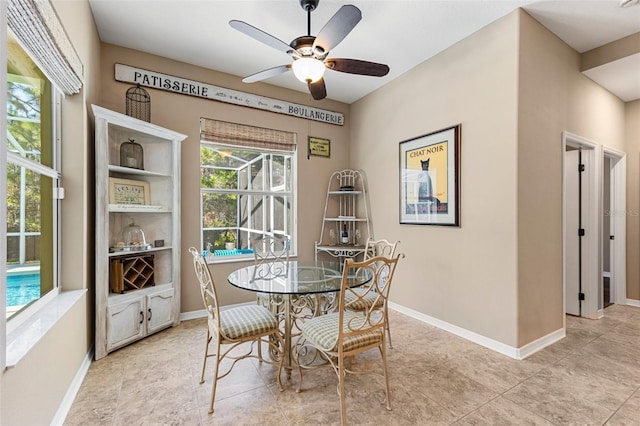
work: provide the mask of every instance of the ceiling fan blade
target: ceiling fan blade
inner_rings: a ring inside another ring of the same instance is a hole
[[[237,20],[229,20],[229,25],[233,28],[265,44],[276,49],[288,54],[293,51],[292,47],[288,44],[277,38],[245,22]]]
[[[314,100],[321,100],[325,98],[327,94],[325,84],[322,78],[315,82],[316,83],[309,82],[308,85],[309,90]]]
[[[361,11],[356,7],[352,5],[343,5],[324,26],[317,35],[313,45],[313,49],[320,47],[325,53],[331,50],[340,43],[362,18]]]
[[[286,64],[288,65],[283,65],[267,69],[251,75],[246,77],[242,81],[245,83],[251,83],[267,79],[274,76],[279,75],[288,71],[291,69],[291,64]]]
[[[360,60],[340,58],[330,58],[325,61],[326,67],[332,70],[346,73],[380,77],[387,75],[390,69],[387,65],[383,64]]]

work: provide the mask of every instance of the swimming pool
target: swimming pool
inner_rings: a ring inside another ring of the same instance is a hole
[[[40,276],[39,272],[30,272],[28,273],[15,273],[7,274],[7,307],[25,305],[40,297]]]

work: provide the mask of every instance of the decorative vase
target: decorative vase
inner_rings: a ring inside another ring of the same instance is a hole
[[[225,245],[225,250],[235,250],[235,242],[226,242]]]

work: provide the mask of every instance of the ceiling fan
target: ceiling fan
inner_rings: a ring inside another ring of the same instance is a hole
[[[329,52],[340,43],[362,18],[361,10],[352,5],[343,5],[329,20],[316,36],[311,36],[311,13],[318,6],[319,0],[300,0],[301,7],[307,12],[307,35],[298,37],[289,44],[251,25],[239,20],[232,20],[228,23],[233,28],[267,45],[290,55],[294,59],[292,63],[267,69],[246,77],[241,81],[248,83],[260,81],[293,70],[296,77],[307,85],[312,97],[316,100],[324,99],[327,94],[323,77],[325,69],[353,74],[381,77],[388,74],[390,68],[386,65],[362,60],[341,58],[327,58]]]

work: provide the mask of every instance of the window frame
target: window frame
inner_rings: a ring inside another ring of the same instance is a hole
[[[291,229],[289,234],[290,238],[290,257],[295,257],[297,253],[297,159],[298,152],[295,144],[291,150],[265,148],[251,145],[229,144],[207,140],[200,140],[200,148],[212,145],[225,150],[250,150],[263,154],[288,156],[291,162],[290,183],[290,190],[285,192],[277,192],[251,189],[243,190],[238,190],[207,188],[200,185],[200,189],[199,193],[200,199],[200,246],[206,251],[204,232],[211,228],[204,228],[203,223],[204,212],[203,199],[205,194],[236,194],[239,196],[267,196],[271,201],[275,197],[284,195],[291,197],[291,208],[289,209]],[[238,254],[240,255],[218,256],[207,256],[208,263],[224,263],[244,261],[249,259],[253,259],[253,254]],[[246,227],[237,226],[237,230],[252,231]],[[272,179],[271,167],[268,175],[263,179]],[[268,235],[273,233],[273,229],[271,232],[262,230]],[[273,210],[273,205],[271,202],[269,209]],[[203,167],[202,161],[200,157],[200,167]],[[263,228],[267,224],[263,222]],[[203,177],[200,172],[199,177]]]
[[[52,163],[50,167],[30,159],[21,156],[7,150],[6,141],[2,146],[4,160],[4,169],[2,169],[2,194],[6,201],[7,165],[12,164],[51,179],[52,185],[52,195],[51,199],[52,207],[51,223],[52,229],[52,276],[53,288],[45,294],[8,319],[7,318],[6,256],[2,256],[2,262],[0,266],[4,285],[1,292],[2,302],[0,306],[3,321],[2,334],[6,340],[6,335],[13,332],[59,295],[61,290],[60,269],[60,251],[61,201],[60,194],[62,190],[61,184],[62,180],[61,162],[62,92],[46,74],[45,77],[51,86],[51,139]],[[6,89],[9,80],[7,73],[7,62],[8,58],[5,53],[2,59],[3,67],[3,75],[0,81]],[[1,110],[3,123],[2,131],[6,136],[8,129],[8,112],[5,104]],[[6,223],[6,203],[2,213],[4,217],[3,228],[5,255],[7,250],[6,241],[7,234]],[[7,46],[9,28],[2,24],[3,32],[2,42]],[[26,52],[30,59],[35,62],[30,53]],[[20,43],[18,38],[14,33],[12,36]],[[35,65],[42,71],[37,63]],[[4,349],[2,355],[6,355]]]

